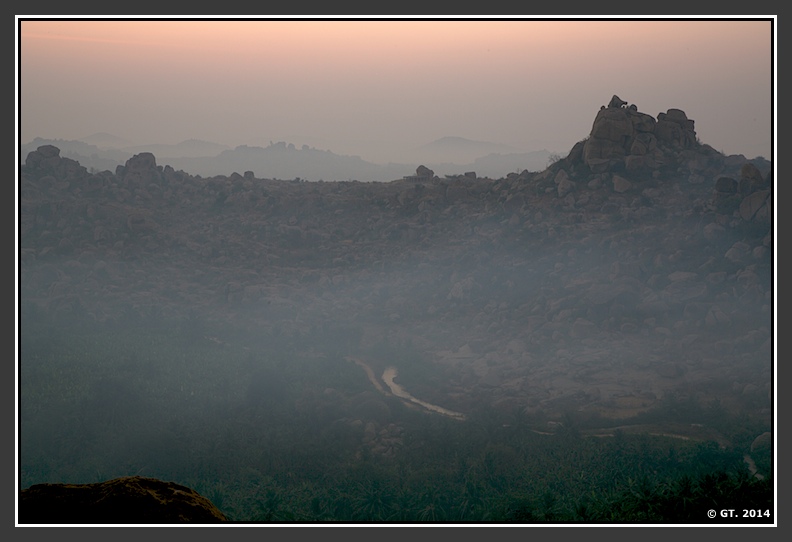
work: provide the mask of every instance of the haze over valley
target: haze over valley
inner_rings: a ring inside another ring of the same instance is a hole
[[[196,487],[236,520],[483,521],[585,521],[627,504],[624,482],[644,472],[647,451],[629,457],[614,477],[604,465],[627,442],[648,437],[652,454],[690,457],[669,462],[653,456],[650,500],[677,476],[704,476],[708,469],[723,469],[766,486],[772,476],[773,353],[773,168],[767,160],[723,155],[697,139],[694,121],[674,107],[655,118],[632,108],[609,106],[597,112],[591,133],[544,170],[488,179],[472,173],[440,177],[421,164],[412,175],[388,182],[259,179],[252,171],[205,178],[158,164],[155,155],[143,151],[112,171],[91,172],[50,144],[29,153],[22,170],[20,260],[23,485],[69,479],[86,483],[138,472]],[[537,494],[523,484],[547,479],[549,466],[519,447],[527,445],[549,461],[556,447],[582,455],[559,468],[591,471],[589,480],[565,481],[566,504],[550,505],[540,499],[556,492],[548,485]],[[358,501],[373,482],[403,495],[390,503]],[[433,480],[441,463],[446,476],[475,478],[478,490],[451,483],[448,495]],[[585,516],[574,515],[575,503],[592,483],[603,491]],[[615,518],[693,518],[682,511],[646,516],[621,509]],[[323,496],[315,511],[297,490],[306,484]],[[482,501],[472,510],[452,496],[465,491]],[[395,475],[408,465],[424,464],[425,474]],[[466,458],[448,467],[451,441]],[[443,492],[441,510],[423,491]],[[281,497],[269,503],[253,486]],[[342,477],[325,486],[321,471]],[[618,444],[593,444],[607,436]]]

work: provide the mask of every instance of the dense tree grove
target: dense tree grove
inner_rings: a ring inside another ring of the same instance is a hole
[[[731,444],[616,431],[610,439],[586,436],[587,422],[569,414],[551,435],[536,430],[543,420],[520,412],[509,417],[483,408],[462,421],[412,409],[375,391],[361,369],[344,359],[345,347],[317,349],[322,337],[297,337],[267,329],[245,344],[207,340],[207,323],[196,316],[175,323],[122,315],[117,327],[101,329],[23,316],[20,340],[20,487],[46,482],[88,483],[136,473],[188,485],[207,497],[231,519],[238,522],[319,523],[713,523],[706,515],[709,509],[773,511],[772,457],[757,455],[755,461],[763,479],[752,475],[744,459],[748,437],[770,429],[719,410],[718,405],[680,404],[671,398],[664,406],[635,423],[651,423],[694,411],[730,439]],[[431,378],[431,369],[414,362],[414,345],[382,343],[375,348],[395,362],[404,354],[404,378]],[[339,341],[355,342],[355,330],[348,330]],[[751,521],[769,523],[774,519],[761,514]]]

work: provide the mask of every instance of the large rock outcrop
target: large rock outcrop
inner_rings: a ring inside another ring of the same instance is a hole
[[[607,108],[603,106],[595,118],[590,135],[583,148],[583,162],[594,172],[603,172],[620,165],[629,170],[634,170],[643,168],[656,169],[667,162],[667,153],[689,149],[695,149],[698,145],[693,120],[688,119],[684,111],[677,109],[670,109],[665,113],[659,113],[656,119],[645,113],[639,112],[635,105],[626,106],[626,102],[612,100]]]
[[[188,487],[152,478],[134,476],[114,479],[99,483],[87,484],[37,484],[21,491],[19,506],[19,523],[24,524],[166,524],[189,523],[209,524],[227,521],[226,516],[207,499]]]

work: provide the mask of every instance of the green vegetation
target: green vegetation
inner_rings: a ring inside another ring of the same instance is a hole
[[[180,322],[133,320],[120,327],[99,329],[60,322],[25,321],[20,339],[20,487],[40,482],[86,483],[137,474],[184,484],[207,496],[233,521],[291,523],[333,522],[610,523],[713,523],[705,516],[708,508],[772,510],[773,484],[769,475],[763,481],[751,476],[742,457],[748,443],[738,438],[734,447],[721,448],[717,443],[618,433],[612,438],[588,438],[570,416],[565,430],[551,436],[538,434],[519,415],[507,420],[484,408],[463,422],[410,409],[396,400],[377,394],[360,368],[344,359],[344,347],[322,349],[318,339],[271,330],[260,331],[253,343],[207,339],[211,328],[220,337],[240,336],[239,330],[224,330],[194,317]],[[766,429],[744,426],[751,421],[727,417],[714,405],[674,404],[666,410],[699,408],[733,437]],[[405,373],[418,372],[414,347],[409,343],[377,346],[388,355],[406,354]],[[773,518],[761,517],[753,521],[768,523]],[[769,461],[756,463],[769,469]]]

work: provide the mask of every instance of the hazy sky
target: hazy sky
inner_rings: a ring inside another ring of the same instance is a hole
[[[205,20],[84,19],[49,20],[19,17],[18,38],[19,116],[20,144],[39,138],[77,139],[104,131],[135,143],[176,143],[191,138],[231,145],[264,145],[278,140],[383,162],[399,152],[450,135],[511,145],[525,151],[544,149],[564,154],[588,134],[597,112],[615,93],[652,117],[671,108],[683,109],[693,121],[700,140],[727,154],[772,157],[775,49],[772,20],[750,19],[494,20]]]

